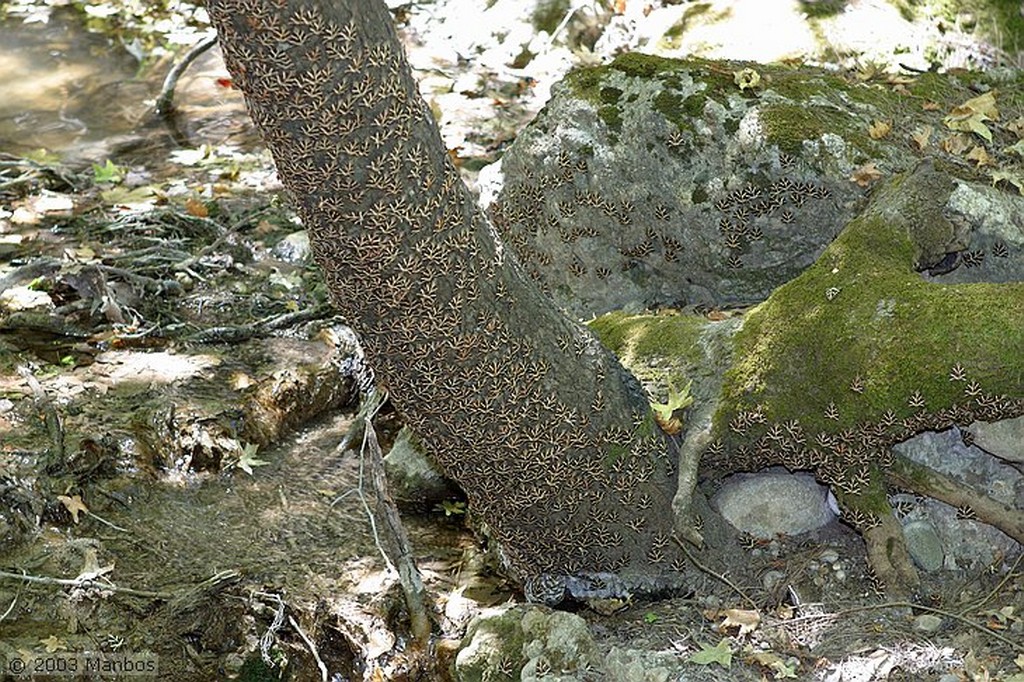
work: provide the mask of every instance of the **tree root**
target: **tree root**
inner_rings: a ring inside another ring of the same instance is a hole
[[[867,561],[875,575],[884,585],[886,593],[891,596],[905,596],[919,584],[919,577],[906,547],[900,524],[891,512],[880,517],[877,524],[862,531],[867,549]]]
[[[973,510],[978,520],[997,528],[1018,542],[1024,544],[1024,512],[1006,506],[980,492],[930,468],[897,454],[894,462],[886,471],[886,477],[889,483],[912,491],[918,494],[936,499],[956,507],[967,507]]]

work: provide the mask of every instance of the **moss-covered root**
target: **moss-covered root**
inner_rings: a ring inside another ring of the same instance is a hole
[[[862,533],[867,546],[867,561],[891,598],[907,597],[919,583],[919,578],[905,544],[901,525],[891,512],[877,518],[878,523],[866,529]]]
[[[868,466],[865,470],[866,475],[861,490],[855,493],[846,492],[840,487],[832,487],[840,505],[844,519],[858,530],[865,540],[868,564],[888,595],[894,598],[905,598],[918,586],[919,579],[905,544],[902,528],[896,518],[888,501],[885,475],[879,466]]]
[[[912,491],[920,495],[931,497],[956,507],[967,507],[973,510],[978,519],[999,529],[1018,542],[1024,544],[1024,512],[1004,505],[972,488],[961,484],[931,468],[901,456],[897,455],[892,465],[885,473],[889,483]]]

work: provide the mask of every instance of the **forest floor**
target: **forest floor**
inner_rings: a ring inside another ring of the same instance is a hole
[[[93,134],[41,152],[33,142],[44,126],[32,118],[21,139],[0,154],[0,291],[5,289],[0,329],[0,656],[6,676],[15,660],[50,666],[76,652],[155,652],[173,679],[272,679],[285,668],[291,680],[320,680],[325,667],[347,679],[416,679],[411,658],[401,655],[407,634],[399,590],[380,557],[363,504],[363,461],[357,447],[339,448],[357,401],[350,378],[337,366],[345,351],[343,321],[335,319],[280,186],[214,51],[195,63],[178,88],[175,128],[149,116],[144,102],[158,91],[161,68],[69,93],[60,116],[86,122]],[[928,573],[913,603],[888,602],[874,591],[858,535],[838,523],[812,536],[709,549],[695,556],[708,571],[695,593],[653,602],[625,603],[611,614],[579,609],[602,649],[630,650],[648,668],[665,668],[672,679],[871,679],[1024,680],[1024,569],[1009,556],[986,571]],[[572,63],[601,58],[571,42],[548,41],[531,68],[509,67],[508,49],[492,36],[451,35],[461,6],[454,1],[399,9],[410,57],[454,156],[470,184],[539,109],[552,83]],[[405,516],[443,634],[435,665],[419,679],[440,679],[469,617],[480,609],[522,599],[494,570],[456,505]],[[562,29],[583,43],[601,18],[582,11]],[[380,427],[386,447],[396,428],[385,418]],[[104,120],[86,120],[104,103]]]

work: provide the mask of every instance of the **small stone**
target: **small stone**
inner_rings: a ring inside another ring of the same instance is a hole
[[[771,570],[765,573],[762,577],[762,583],[766,591],[770,592],[774,590],[785,577],[785,576],[781,571]]]
[[[914,628],[915,630],[928,633],[937,631],[943,623],[943,619],[937,615],[931,614],[923,614],[915,618],[914,623]]]
[[[837,551],[833,549],[826,549],[819,554],[819,559],[822,563],[827,564],[832,564],[836,563],[839,559],[839,555]]]
[[[932,524],[926,521],[918,520],[906,524],[903,529],[904,536],[908,551],[916,564],[922,569],[928,572],[933,572],[942,568],[944,561],[944,552],[942,542]]]
[[[37,310],[53,310],[55,306],[50,296],[46,292],[34,290],[26,286],[13,286],[0,293],[0,307],[10,312]]]
[[[308,261],[310,257],[310,246],[307,232],[303,231],[294,232],[286,236],[274,246],[272,252],[275,257],[282,261],[290,263],[300,263]]]

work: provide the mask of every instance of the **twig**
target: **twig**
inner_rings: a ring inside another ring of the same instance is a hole
[[[90,517],[115,530],[122,532],[129,532],[129,530],[116,525],[109,521],[90,511],[86,511],[86,514]]]
[[[65,435],[63,425],[52,401],[46,393],[41,384],[27,367],[19,366],[16,371],[27,383],[34,397],[34,402],[37,408],[42,412],[49,436],[53,444],[54,452],[54,464],[63,463],[65,454]]]
[[[0,616],[0,623],[7,618],[13,610],[18,600],[18,595],[16,594],[10,605],[6,611]]]
[[[1016,573],[1016,571],[1024,558],[1024,553],[1019,555],[1011,568],[998,584],[984,597],[974,604],[960,611],[960,615],[976,610],[980,608],[994,597]]]
[[[361,423],[363,434],[360,456],[358,495],[366,510],[377,547],[390,569],[396,568],[408,608],[412,635],[417,644],[425,646],[429,639],[432,627],[426,604],[425,588],[414,560],[411,546],[394,502],[388,492],[382,452],[372,422],[373,418],[388,397],[373,387],[364,397],[357,422]],[[370,480],[377,502],[375,514],[370,508],[363,494],[364,464],[368,465]],[[386,551],[378,533],[376,519],[378,515],[386,527],[385,543],[389,546]]]
[[[709,567],[701,563],[688,549],[683,541],[677,536],[673,535],[673,539],[689,560],[701,571],[725,584],[737,593],[743,599],[756,610],[759,608],[758,604],[741,589],[731,581],[724,575],[718,573]]]
[[[259,592],[255,595],[270,598],[276,601],[277,605],[272,623],[261,637],[259,641],[260,645],[261,656],[265,664],[271,668],[276,667],[270,656],[270,651],[276,638],[276,634],[283,623],[285,612],[285,604],[279,595],[268,593]]]
[[[1010,639],[999,634],[986,627],[955,613],[936,608],[904,601],[890,602],[853,607],[833,613],[827,613],[796,617],[785,622],[792,623],[824,618],[834,619],[860,612],[902,608],[923,611],[927,613],[950,618],[980,632],[984,633],[1008,646],[1013,650],[1024,652],[1024,644]]]
[[[214,45],[217,39],[216,33],[204,38],[197,43],[184,55],[180,61],[173,66],[165,78],[161,91],[155,102],[154,109],[157,115],[166,120],[174,110],[173,103],[174,91],[179,79],[195,59]]]
[[[322,318],[330,312],[331,308],[326,305],[319,305],[311,308],[294,312],[270,316],[252,323],[235,326],[214,327],[198,331],[189,337],[189,341],[197,343],[237,343],[262,334],[299,323]]]
[[[0,571],[0,579],[15,580],[30,583],[76,587],[95,588],[119,593],[134,596],[165,600],[173,599],[175,593],[139,590],[121,587],[111,584],[95,580],[64,579],[45,576],[38,576]]]
[[[298,624],[292,616],[288,616],[288,620],[290,624],[303,640],[309,649],[315,660],[320,671],[322,682],[328,682],[328,671],[325,664],[321,658],[315,645]]]

